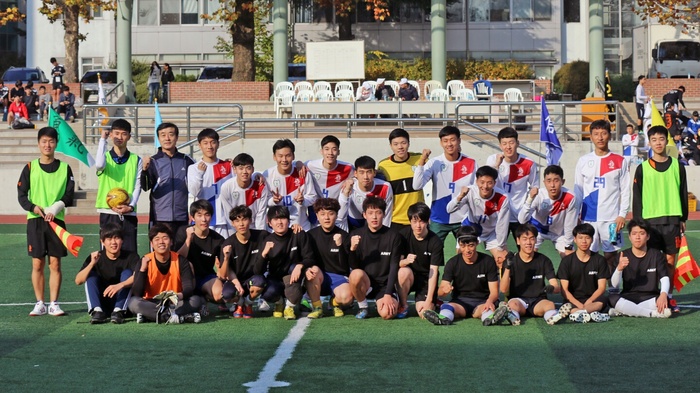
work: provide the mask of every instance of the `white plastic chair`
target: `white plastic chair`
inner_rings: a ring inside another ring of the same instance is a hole
[[[296,95],[296,101],[305,102],[310,102],[314,101],[314,93],[310,90],[300,90]]]
[[[273,95],[274,109],[278,114],[278,106],[280,93],[284,91],[289,91],[294,92],[294,87],[292,83],[290,82],[279,82],[275,87],[274,93]]]
[[[283,113],[287,108],[291,112],[294,99],[295,96],[293,91],[281,91],[276,98],[277,114],[277,118],[281,118]]]
[[[430,80],[425,83],[424,88],[424,95],[426,99],[431,100],[431,94],[433,90],[439,89],[443,89],[442,83],[439,81],[434,80]]]
[[[376,81],[367,81],[365,82],[369,83],[372,88],[373,91],[376,91],[377,83]]]
[[[333,93],[329,90],[320,90],[315,93],[315,100],[319,102],[329,102],[334,101]]]
[[[493,95],[493,89],[484,83],[484,82],[480,82],[475,84],[475,95],[477,99],[482,99],[482,98],[490,101],[491,100]]]
[[[432,101],[449,101],[449,94],[447,90],[440,88],[435,88],[430,91],[430,95],[429,100]]]
[[[340,91],[348,91],[353,92],[354,88],[351,82],[345,81],[340,81],[342,82],[337,82],[335,86],[334,92],[337,98],[339,90]]]
[[[335,97],[338,101],[347,102],[351,102],[355,100],[354,96],[353,91],[349,90],[340,90],[336,92]]]
[[[457,100],[460,101],[476,101],[476,98],[474,93],[471,89],[465,88],[457,91]]]
[[[458,99],[458,94],[459,90],[465,89],[465,87],[464,83],[460,80],[452,80],[447,83],[447,89],[451,98],[452,97],[454,99]]]
[[[310,82],[304,81],[298,81],[295,86],[295,90],[294,90],[297,95],[302,91],[313,91],[313,86]]]
[[[314,94],[318,93],[320,91],[327,91],[331,92],[331,87],[330,83],[322,81],[318,81],[320,82],[315,82],[313,86],[313,90]]]
[[[397,81],[385,81],[385,83],[384,83],[387,87],[391,87],[394,90],[395,96],[398,96],[398,94],[400,87]],[[376,92],[376,89],[375,90]]]
[[[520,102],[524,101],[522,93],[520,89],[514,88],[509,88],[504,91],[504,101],[509,102]]]

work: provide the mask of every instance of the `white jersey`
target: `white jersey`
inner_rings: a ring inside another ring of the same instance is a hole
[[[475,160],[463,154],[455,161],[448,161],[443,154],[434,158],[429,159],[425,166],[416,166],[413,179],[413,189],[418,190],[423,188],[428,181],[432,180],[432,191],[433,199],[431,207],[431,222],[442,224],[459,224],[466,215],[466,205],[452,213],[447,213],[447,205],[461,190],[462,186],[471,186],[474,182],[477,165]]]
[[[387,205],[384,219],[383,220],[383,226],[391,227],[393,207],[393,192],[391,186],[388,182],[375,178],[371,191],[367,192],[361,190],[356,179],[349,197],[342,193],[340,195],[339,202],[341,206],[347,205],[347,220],[351,228],[358,228],[364,226],[365,220],[362,214],[363,211],[362,206],[365,199],[369,196],[375,196],[384,199]]]
[[[221,204],[220,195],[223,184],[232,177],[232,166],[231,161],[218,160],[213,163],[205,163],[207,168],[203,171],[199,171],[197,163],[188,167],[188,190],[191,196],[196,200],[204,199],[210,202],[214,208],[214,212],[209,226],[224,236],[228,236],[228,224],[227,217],[228,213]]]
[[[306,231],[312,228],[308,216],[308,208],[311,207],[316,200],[317,196],[313,182],[311,173],[308,171],[305,177],[301,177],[297,168],[293,167],[292,172],[288,175],[284,175],[280,174],[276,166],[265,171],[263,175],[267,180],[268,187],[270,188],[270,196],[268,200],[268,206],[285,206],[289,209],[290,215],[290,225],[295,224],[299,224]],[[301,190],[303,186],[304,201],[300,206],[294,199]],[[273,191],[278,193],[283,197],[277,205],[273,198]]]
[[[581,204],[580,217],[583,222],[613,221],[618,217],[625,217],[629,210],[630,202],[630,179],[627,161],[622,156],[610,152],[603,156],[597,156],[594,151],[581,157],[576,165],[574,193],[577,201]]]
[[[322,158],[315,160],[307,161],[306,166],[313,176],[316,192],[319,197],[339,199],[343,183],[346,179],[352,179],[354,175],[354,169],[352,165],[346,162],[338,161],[336,167],[329,170],[324,167]]]
[[[637,132],[632,134],[626,134],[622,136],[622,141],[623,151],[622,155],[626,158],[637,156],[638,152],[637,148],[638,142],[638,136]]]
[[[539,169],[536,163],[523,155],[519,154],[518,158],[515,163],[510,164],[503,160],[498,169],[498,178],[496,186],[504,191],[508,197],[510,202],[510,222],[518,222],[518,214],[527,197],[530,187],[539,187],[540,182],[539,177]],[[487,158],[486,164],[495,168],[497,154],[493,154]]]
[[[555,200],[551,199],[547,190],[541,187],[534,199],[525,202],[519,213],[518,217],[520,224],[530,223],[534,225],[538,230],[540,234],[547,235],[554,237],[564,236],[567,244],[573,244],[573,234],[572,232],[578,221],[578,213],[576,199],[573,193],[564,188],[561,189],[560,196]]]
[[[259,230],[267,230],[266,220],[267,204],[270,197],[269,189],[263,177],[261,181],[257,180],[257,176],[262,176],[258,173],[253,174],[251,184],[246,188],[240,187],[235,176],[222,185],[220,198],[224,212],[227,212],[226,219],[231,233],[236,233],[228,214],[235,206],[245,205],[252,210],[252,221],[249,228]]]
[[[498,245],[502,248],[506,247],[509,230],[510,204],[507,196],[502,190],[494,189],[491,196],[487,198],[481,198],[477,185],[470,185],[468,194],[459,202],[457,202],[456,196],[447,204],[447,211],[452,213],[465,206],[467,211],[462,221],[462,225],[474,225],[478,229],[480,240],[490,239],[495,234]]]

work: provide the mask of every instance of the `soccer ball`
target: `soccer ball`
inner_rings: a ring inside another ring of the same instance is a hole
[[[130,197],[126,190],[119,188],[112,188],[108,193],[106,197],[106,201],[108,205],[113,208],[130,203]]]

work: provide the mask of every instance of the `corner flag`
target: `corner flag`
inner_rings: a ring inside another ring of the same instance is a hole
[[[63,228],[58,225],[52,220],[49,224],[61,241],[68,251],[76,258],[83,243],[84,238],[80,236],[73,235]]]
[[[94,159],[74,132],[68,123],[67,124],[54,109],[49,106],[49,114],[48,125],[57,130],[59,136],[56,151],[57,151],[82,162],[90,167],[94,166],[95,162]]]
[[[688,283],[699,276],[700,276],[700,269],[690,253],[686,236],[681,236],[681,246],[679,250],[678,260],[677,260],[673,279],[673,283],[676,290],[679,291]]]
[[[155,101],[154,112],[156,113],[154,114],[155,118],[154,123],[155,123],[154,128],[154,140],[156,151],[161,147],[158,137],[157,128],[163,123],[161,114],[158,105],[157,98]]]
[[[547,150],[546,154],[547,164],[550,165],[558,165],[563,153],[563,150],[556,134],[556,131],[550,117],[544,98],[541,101],[541,122],[540,141],[545,143]]]

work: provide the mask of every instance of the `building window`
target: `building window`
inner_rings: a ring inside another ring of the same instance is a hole
[[[577,23],[581,22],[581,7],[580,0],[564,0],[563,4],[564,6],[564,18],[565,22],[570,23]]]
[[[532,0],[513,0],[513,21],[532,21]]]
[[[464,0],[457,0],[452,2],[447,1],[447,19],[446,17],[448,23],[464,23]]]
[[[534,21],[548,21],[552,19],[552,9],[551,0],[533,0],[534,16]]]
[[[180,24],[180,0],[161,0],[161,6],[160,25],[175,25]]]
[[[493,0],[491,5],[490,14],[490,21],[495,22],[506,22],[510,21],[510,0]]]
[[[203,13],[211,16],[212,15],[221,8],[221,3],[217,0],[205,0],[204,3],[204,11]],[[204,20],[204,23],[209,24],[220,24],[220,22],[216,21],[212,21]]]
[[[199,4],[197,0],[182,0],[181,3],[182,9],[182,13],[181,22],[184,26],[184,24],[198,24],[199,20],[198,6]]]
[[[469,21],[474,22],[501,22],[524,21],[548,21],[552,19],[552,0],[473,0],[468,2],[469,6],[468,9]]]
[[[98,8],[92,8],[91,10],[91,14],[94,19],[102,19],[103,17],[103,11],[101,7],[96,7]]]
[[[334,17],[334,13],[333,6],[321,6],[317,1],[309,0],[293,0],[293,19],[295,23],[333,23]]]
[[[137,24],[143,26],[152,26],[157,24],[157,17],[158,13],[157,2],[156,0],[138,0],[138,7]]]
[[[473,0],[469,2],[469,21],[474,22],[489,22],[489,0]]]
[[[100,57],[96,58],[81,58],[81,65],[82,73],[93,70],[100,69],[104,68],[104,58]]]

